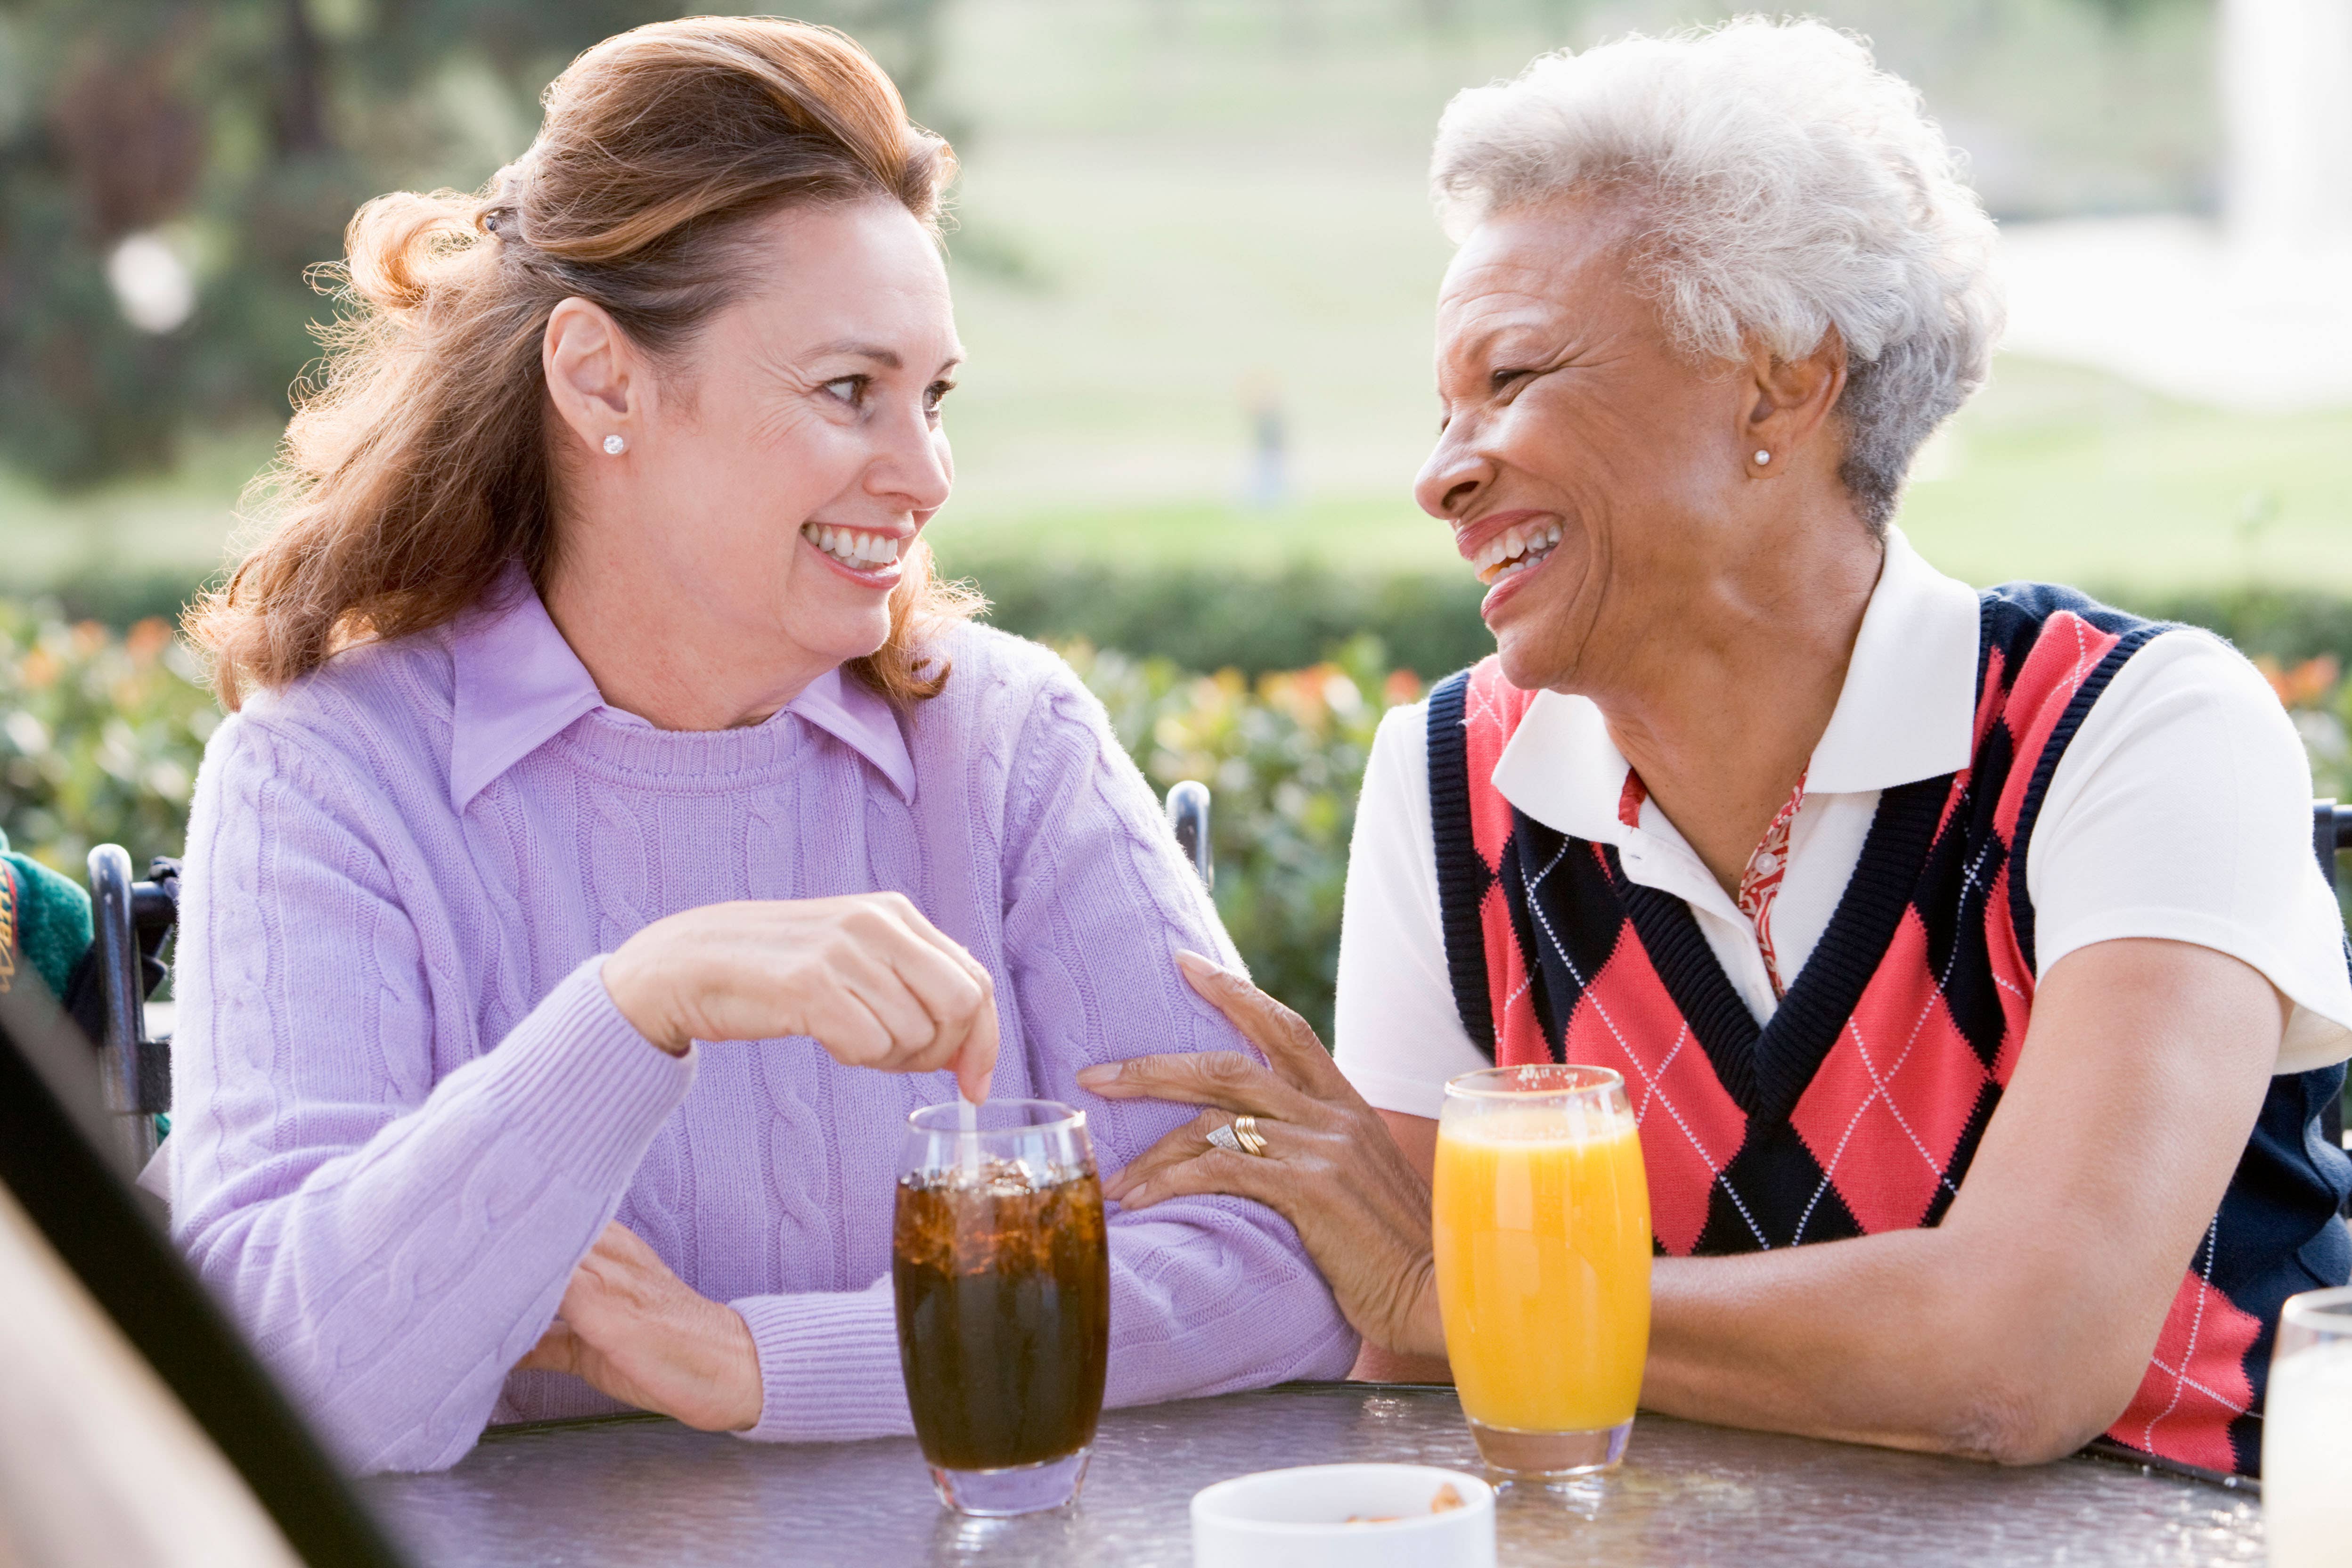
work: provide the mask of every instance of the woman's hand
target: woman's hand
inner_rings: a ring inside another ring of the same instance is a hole
[[[953,1068],[966,1100],[985,1100],[1000,1039],[990,972],[896,892],[883,892],[805,900],[731,902],[696,909],[656,921],[633,936],[604,962],[602,979],[623,1016],[661,1049],[682,1056],[694,1041],[811,1037],[842,1064],[912,1074]]]
[[[1151,1098],[1215,1107],[1160,1141],[1105,1183],[1105,1194],[1130,1211],[1181,1195],[1221,1193],[1263,1202],[1291,1221],[1353,1328],[1375,1344],[1409,1354],[1443,1355],[1444,1341],[1434,1287],[1429,1188],[1399,1151],[1376,1114],[1352,1089],[1304,1019],[1244,979],[1192,952],[1178,958],[1190,982],[1265,1054],[1272,1070],[1234,1051],[1146,1057],[1087,1068],[1076,1075],[1080,1087],[1108,1099]],[[1261,1157],[1211,1144],[1208,1134],[1234,1121],[1234,1112],[1254,1116],[1269,1152]]]
[[[516,1367],[568,1372],[614,1398],[704,1430],[746,1430],[757,1423],[764,1402],[764,1387],[751,1331],[737,1312],[696,1292],[677,1278],[643,1240],[616,1221],[608,1225],[591,1251],[575,1268],[551,1329]]]

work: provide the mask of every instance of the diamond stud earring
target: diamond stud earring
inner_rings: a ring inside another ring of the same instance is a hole
[[[1771,456],[1769,450],[1759,449],[1755,453],[1755,461],[1759,466],[1769,465]],[[610,441],[608,441],[608,449],[612,449]]]
[[[626,449],[626,443],[624,437],[617,434],[607,435],[603,441],[603,449],[607,455],[619,456]]]

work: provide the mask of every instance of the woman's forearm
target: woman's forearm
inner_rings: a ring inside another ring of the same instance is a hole
[[[2019,1063],[1956,1198],[1936,1226],[1732,1258],[1657,1260],[1646,1405],[1698,1418],[2024,1462],[2063,1455],[2110,1426],[2130,1403],[2255,1119],[2284,1030],[2283,1002],[2263,975],[2231,957],[2190,944],[2139,940],[2103,942],[2070,953],[2043,976]]]
[[[2069,1452],[2105,1426],[2129,1395],[2129,1381],[2115,1391],[2099,1363],[2064,1364],[2062,1291],[2040,1299],[2016,1268],[1992,1261],[1960,1235],[1916,1229],[1735,1257],[1655,1259],[1653,1268],[1653,1327],[1642,1405],[1661,1413],[1716,1423],[2011,1462],[2033,1462]]]
[[[383,1108],[320,1106],[272,1131],[244,1124],[248,1090],[194,1097],[216,1108],[174,1133],[177,1235],[191,1258],[329,1431],[346,1461],[362,1469],[438,1468],[465,1453],[488,1418],[508,1372],[544,1331],[573,1268],[609,1218],[656,1127],[683,1097],[693,1066],[654,1050],[614,1013],[592,966],[583,966],[492,1052],[443,1080],[422,1104],[366,1131],[358,1120]],[[190,1060],[181,1069],[201,1080],[214,1064]],[[309,1149],[284,1146],[298,1132],[317,1140]],[[278,1145],[268,1158],[254,1157],[260,1140]]]
[[[2003,1301],[2021,1293],[1955,1259],[1966,1241],[1935,1231],[1912,1231],[1750,1255],[1653,1260],[1653,1328],[1641,1403],[1649,1410],[1707,1422],[1998,1459],[2032,1459],[2070,1450],[2106,1421],[2095,1415],[2087,1428],[2065,1413],[2084,1404],[2067,1387],[2067,1369],[2035,1371],[2030,1326],[2009,1331],[2000,1321]],[[1445,1359],[1366,1342],[1351,1376],[1380,1381],[1451,1382]],[[2060,1292],[2053,1289],[2041,1304],[2043,1330]]]

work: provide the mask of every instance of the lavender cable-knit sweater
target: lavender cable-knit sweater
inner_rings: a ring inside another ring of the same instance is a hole
[[[352,1463],[364,1469],[445,1468],[465,1455],[488,1423],[610,1411],[614,1403],[564,1373],[509,1372],[550,1324],[570,1273],[610,1218],[630,1226],[691,1287],[740,1310],[756,1341],[766,1396],[756,1439],[840,1439],[908,1430],[887,1278],[895,1166],[907,1112],[952,1095],[952,1080],[840,1068],[808,1038],[699,1044],[682,1060],[651,1047],[616,1012],[600,983],[601,957],[654,919],[717,901],[900,890],[993,973],[1004,1034],[994,1093],[1061,1099],[1085,1108],[1105,1171],[1124,1163],[1191,1113],[1168,1104],[1101,1101],[1074,1085],[1079,1066],[1143,1052],[1244,1048],[1171,963],[1177,947],[1235,956],[1097,703],[1049,651],[981,627],[951,636],[947,690],[894,724],[842,681],[753,729],[667,733],[604,706],[528,586],[440,633],[357,649],[226,721],[209,744],[191,820],[176,972],[174,1230],[194,1261]],[[1110,1403],[1129,1405],[1347,1372],[1357,1343],[1288,1226],[1264,1207],[1224,1198],[1182,1200],[1113,1219]]]

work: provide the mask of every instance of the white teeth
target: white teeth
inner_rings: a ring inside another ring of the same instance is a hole
[[[811,522],[803,525],[802,536],[842,563],[868,570],[897,562],[906,542],[894,535],[855,531]]]
[[[1479,549],[1473,563],[1480,581],[1490,584],[1540,562],[1559,542],[1562,531],[1557,523],[1536,524],[1532,529],[1514,527]]]

